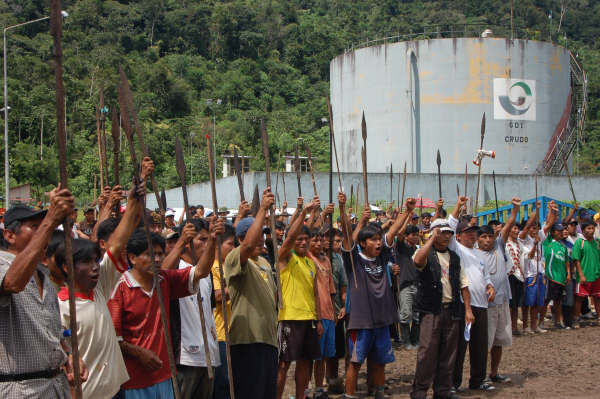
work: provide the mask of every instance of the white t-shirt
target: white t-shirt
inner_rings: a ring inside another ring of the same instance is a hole
[[[539,273],[545,274],[545,263],[543,253],[543,249],[542,244],[546,237],[542,229],[538,233],[539,237],[539,241],[537,247],[537,253],[531,258],[527,257],[534,246],[534,240],[529,234],[523,239],[519,238],[519,242],[522,246],[523,251],[524,255],[527,260],[525,263],[524,268],[525,277],[530,278],[535,276]]]
[[[82,384],[83,398],[96,399],[111,399],[119,390],[121,385],[130,379],[128,374],[107,304],[114,289],[127,266],[123,260],[118,260],[107,251],[100,263],[100,276],[97,285],[93,291],[93,297],[85,298],[79,294],[76,295],[76,306],[78,343],[81,356],[89,371],[88,380]],[[58,294],[62,325],[64,329],[69,329],[70,320],[68,294],[65,287]]]
[[[196,367],[207,367],[205,355],[204,344],[200,319],[198,300],[197,294],[179,299],[181,322],[181,345],[180,358],[178,364]],[[221,365],[217,341],[217,333],[210,301],[212,289],[212,282],[210,275],[199,280],[199,288],[202,299],[202,307],[204,314],[207,332],[207,336],[212,366],[216,367]],[[180,259],[179,269],[184,269],[192,265]]]
[[[518,238],[516,242],[509,239],[506,245],[507,267],[509,275],[514,275],[519,281],[524,282],[524,278],[525,262],[528,261],[526,254],[522,246],[518,240]]]
[[[449,244],[449,248],[458,254],[461,260],[461,265],[464,270],[468,280],[471,306],[482,308],[488,308],[488,297],[486,293],[487,286],[493,284],[490,278],[489,271],[484,259],[479,253],[480,251],[475,248],[469,248],[456,241],[455,233]],[[450,215],[448,222],[449,226],[455,231],[459,221]]]

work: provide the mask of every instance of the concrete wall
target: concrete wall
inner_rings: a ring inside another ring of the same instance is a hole
[[[334,126],[341,170],[347,172],[361,172],[361,118],[364,111],[368,129],[367,159],[369,172],[389,172],[390,161],[396,166],[407,160],[409,173],[435,173],[435,151],[440,150],[446,173],[462,173],[466,162],[470,165],[479,146],[482,114],[486,113],[487,126],[484,149],[496,151],[497,157],[493,167],[497,173],[518,174],[533,173],[551,148],[551,138],[566,123],[570,110],[570,56],[566,48],[550,43],[526,40],[512,40],[501,38],[463,38],[408,41],[364,48],[342,54],[330,62],[330,87]],[[528,112],[509,115],[502,112],[501,104],[507,93],[515,105],[522,101]],[[522,96],[518,84],[526,81],[531,87],[531,96]],[[484,172],[491,173],[490,163],[484,164]]]
[[[498,200],[510,200],[514,195],[525,199],[533,198],[535,194],[534,176],[530,175],[496,175]],[[421,195],[426,198],[436,199],[438,195],[437,174],[407,174],[405,193],[405,197]],[[567,176],[538,176],[538,194],[561,200],[571,200]],[[216,187],[219,207],[237,208],[240,201],[236,176],[216,180]],[[578,201],[584,201],[600,199],[600,177],[579,176],[572,179]],[[372,173],[368,175],[369,198],[372,203],[378,200],[390,201],[390,178],[388,173]],[[458,185],[462,196],[464,191],[464,175],[454,174],[442,175],[442,194],[449,204],[456,201],[456,186]],[[201,204],[212,208],[211,185],[207,182],[188,186],[189,201],[191,205]],[[252,172],[244,175],[244,188],[246,200],[251,202],[254,187],[257,183],[261,194],[266,185],[265,172]],[[355,196],[359,189],[359,198],[362,203],[362,175],[358,173],[343,173],[342,178],[343,189],[348,195],[353,184]],[[295,173],[285,173],[286,193],[289,207],[295,207],[295,199],[298,194],[296,177]],[[482,175],[479,199],[480,203],[494,199],[494,192],[492,175]],[[323,202],[329,200],[328,187],[328,173],[318,173],[315,177],[317,188]],[[181,188],[166,190],[167,203],[168,207],[183,207],[183,200]],[[304,173],[301,178],[302,192],[305,197],[312,197],[313,191],[310,174]],[[397,201],[398,191],[398,184],[401,184],[402,176],[394,173],[392,185],[393,200]],[[477,174],[468,175],[468,195],[475,196]],[[147,207],[153,209],[157,207],[154,194],[147,195]],[[283,186],[280,178],[278,186],[279,197],[283,202]],[[337,192],[338,180],[334,173],[334,198]],[[276,180],[273,173],[272,178],[273,185]]]

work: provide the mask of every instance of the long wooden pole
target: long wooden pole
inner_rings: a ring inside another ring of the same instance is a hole
[[[51,0],[51,32],[53,37],[55,65],[57,133],[57,138],[59,154],[60,183],[62,188],[68,188],[67,158],[65,124],[65,111],[62,57],[62,25],[61,4],[60,0]],[[74,269],[72,251],[72,237],[71,218],[68,217],[63,221],[65,253],[68,274],[67,275],[67,284],[69,295],[69,310],[71,337],[71,345],[75,385],[74,389],[76,399],[82,398],[82,392],[80,370],[80,356],[78,344],[78,340],[75,291],[74,286]]]
[[[192,217],[188,201],[186,180],[185,176],[186,170],[182,148],[177,136],[176,139],[176,168],[180,179],[184,204],[184,208],[186,215],[187,223],[191,223]],[[212,363],[208,341],[208,332],[203,307],[203,298],[200,290],[197,295],[197,299],[199,308],[199,313],[201,325],[201,329],[204,345],[204,349],[207,367],[208,379],[213,380],[214,376],[214,372],[212,369]],[[195,252],[192,241],[189,245],[190,256],[193,264],[196,265],[198,261]],[[218,209],[214,209],[213,211],[216,216],[218,213]]]
[[[269,213],[270,224],[273,249],[274,264],[276,272],[275,274],[278,293],[278,305],[279,309],[283,309],[283,304],[281,282],[278,260],[278,247],[277,238],[275,232],[275,213],[272,206]],[[268,145],[268,136],[264,120],[261,119],[261,131],[263,155],[265,162],[266,183],[269,188],[271,187],[270,164],[270,155]]]
[[[218,266],[221,289],[221,305],[223,317],[226,345],[226,349],[227,369],[229,377],[229,384],[230,398],[235,399],[234,387],[231,360],[230,348],[229,325],[227,309],[227,305],[226,282],[224,276],[221,248],[222,242],[222,235],[217,235],[217,250]],[[206,138],[210,179],[213,208],[216,216],[218,213],[218,206],[216,190],[214,164],[214,155],[212,151],[211,140],[210,135],[206,134]]]
[[[477,218],[478,205],[479,197],[478,199],[480,184],[481,172],[482,158],[479,162],[478,169],[478,173],[476,190],[475,205],[473,211],[473,216]],[[486,120],[485,113],[484,113],[482,118],[481,125],[481,137],[480,150],[484,149],[483,148],[483,144],[485,133]]]

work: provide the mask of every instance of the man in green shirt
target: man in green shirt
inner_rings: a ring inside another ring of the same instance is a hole
[[[271,267],[267,260],[260,256],[264,245],[263,228],[267,212],[274,203],[274,196],[268,187],[263,193],[260,209],[255,218],[243,218],[236,226],[236,235],[241,245],[232,250],[225,260],[225,276],[231,302],[230,343],[232,377],[236,398],[261,399],[275,399],[276,393],[278,360],[276,286],[272,274]]]
[[[562,299],[565,294],[565,286],[571,280],[568,256],[568,250],[561,242],[565,228],[561,223],[554,223],[551,228],[549,234],[543,244],[543,251],[545,263],[545,274],[548,281],[545,302],[546,307],[550,301],[553,301],[552,309],[555,321],[555,326],[561,329],[565,328],[562,318]]]
[[[578,238],[575,242],[572,249],[572,258],[575,263],[576,270],[575,303],[575,310],[573,328],[579,328],[579,324],[578,320],[581,312],[582,301],[589,296],[593,296],[594,305],[596,309],[600,309],[600,240],[594,239],[594,235],[596,224],[591,218],[585,219],[580,223],[583,235],[583,238]],[[597,320],[593,323],[597,324]]]

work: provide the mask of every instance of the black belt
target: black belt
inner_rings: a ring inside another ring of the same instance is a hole
[[[63,372],[60,368],[54,369],[34,372],[17,374],[0,374],[0,382],[14,382],[26,380],[37,379],[48,379],[53,378]]]

